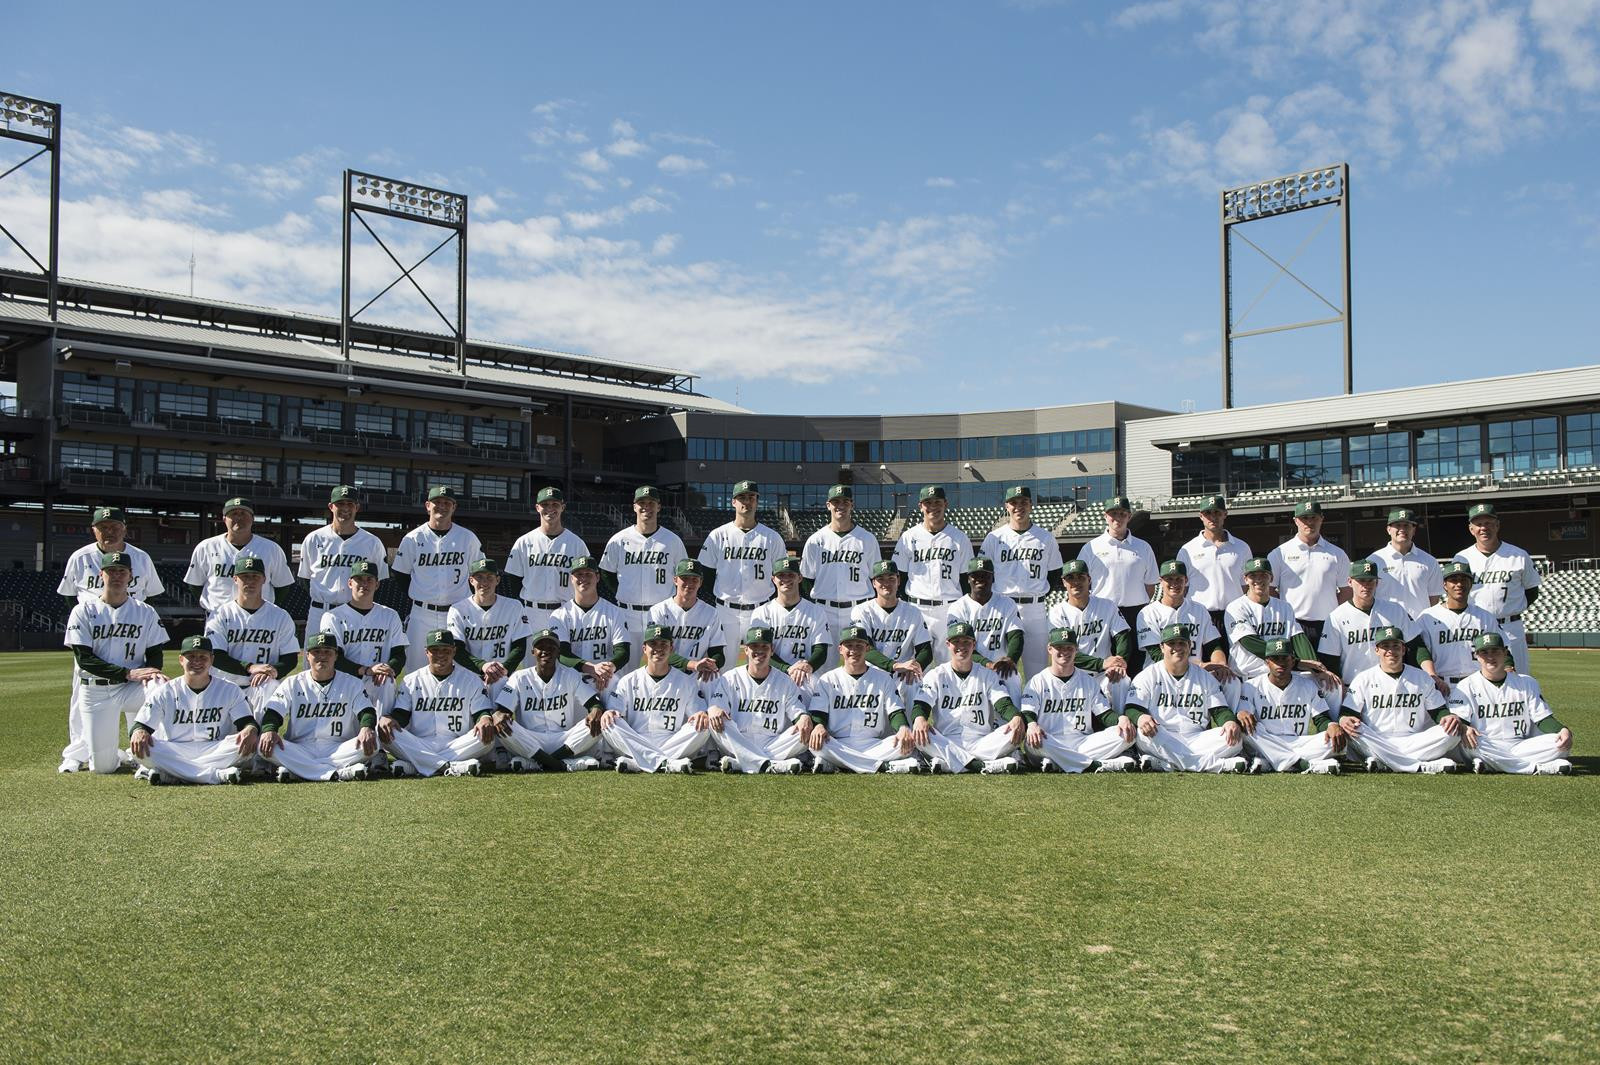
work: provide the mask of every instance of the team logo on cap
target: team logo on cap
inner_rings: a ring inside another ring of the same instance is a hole
[[[800,560],[792,556],[785,556],[776,560],[772,565],[771,571],[774,576],[789,573],[800,573]]]
[[[969,622],[957,621],[949,625],[947,631],[947,640],[953,641],[960,638],[976,638],[975,630]]]
[[[686,558],[679,561],[674,571],[676,577],[703,577],[703,569],[695,559]]]
[[[1161,631],[1161,643],[1168,643],[1179,640],[1192,641],[1190,630],[1188,626],[1180,623],[1172,623],[1163,627]]]
[[[874,563],[870,572],[870,578],[875,579],[884,576],[900,575],[900,571],[896,563],[891,559],[885,559]]]
[[[560,633],[556,629],[549,627],[545,627],[536,631],[532,636],[530,640],[530,645],[535,646],[547,640],[560,644]]]
[[[489,573],[498,574],[502,571],[499,565],[495,560],[486,557],[473,562],[469,569],[469,574]]]
[[[455,639],[452,633],[447,629],[435,629],[427,632],[424,645],[429,648],[455,645]]]
[[[654,641],[670,641],[673,637],[671,627],[657,623],[647,625],[643,632],[643,641],[647,643]]]
[[[377,564],[369,560],[363,560],[352,563],[350,570],[350,578],[369,576],[376,578],[380,576]]]
[[[853,501],[853,489],[850,485],[836,484],[829,488],[827,495],[827,500],[832,501],[838,499],[844,499]]]
[[[1506,645],[1502,634],[1495,632],[1483,632],[1473,638],[1473,652],[1495,649],[1506,650]]]
[[[868,630],[864,626],[856,625],[848,625],[840,632],[839,644],[855,641],[861,641],[871,645],[873,641]]]
[[[1272,574],[1272,567],[1268,558],[1258,556],[1247,561],[1242,572],[1246,575],[1258,572],[1268,574]]]
[[[1469,521],[1481,517],[1495,517],[1497,516],[1493,505],[1488,502],[1475,504],[1469,509],[1468,514]]]
[[[431,502],[441,499],[447,499],[455,502],[456,497],[453,489],[446,485],[433,485],[428,491],[427,496],[427,500]]]
[[[1372,637],[1374,645],[1392,641],[1404,644],[1405,638],[1401,629],[1394,626],[1381,626],[1373,630]]]
[[[343,501],[355,501],[358,496],[357,490],[353,486],[345,485],[341,485],[331,489],[329,500],[330,503],[335,503]]]
[[[1171,576],[1187,576],[1187,568],[1185,563],[1180,560],[1173,559],[1163,562],[1159,569],[1159,576],[1163,578]]]
[[[248,500],[242,497],[235,497],[226,501],[223,506],[223,513],[226,514],[235,510],[243,510],[253,514],[253,506]]]
[[[986,556],[977,556],[968,561],[965,567],[966,574],[981,573],[994,574],[994,561]]]
[[[1049,631],[1048,640],[1051,645],[1061,646],[1066,645],[1076,646],[1079,641],[1079,635],[1076,629],[1069,627],[1054,627]]]
[[[126,515],[124,509],[117,507],[104,506],[96,508],[93,512],[91,524],[98,524],[105,521],[113,521],[126,524]]]
[[[1303,518],[1314,516],[1320,516],[1324,513],[1321,503],[1316,501],[1306,501],[1297,505],[1294,511],[1294,517]]]
[[[307,651],[323,649],[339,650],[338,640],[335,634],[326,632],[320,632],[311,636],[306,642],[305,647]]]
[[[251,574],[265,575],[265,566],[262,559],[252,556],[240,556],[235,562],[232,568],[232,575],[237,576]]]
[[[1289,640],[1279,637],[1268,639],[1265,643],[1264,657],[1276,657],[1293,656],[1293,651]]]
[[[212,641],[204,635],[192,635],[184,639],[180,646],[180,654],[186,654],[196,652],[214,653],[214,647]]]
[[[1362,580],[1379,578],[1381,572],[1379,566],[1371,560],[1358,560],[1350,564],[1349,571],[1349,578]]]
[[[536,498],[536,503],[541,503],[549,501],[565,501],[564,493],[561,488],[553,486],[547,486],[538,492]]]
[[[774,642],[775,636],[773,628],[766,626],[751,626],[745,633],[742,641],[745,645],[756,644],[770,644]]]
[[[1063,576],[1068,577],[1078,575],[1087,576],[1089,572],[1087,564],[1083,559],[1073,559],[1065,562],[1062,569]]]
[[[569,567],[569,572],[576,573],[582,570],[598,570],[598,562],[594,556],[585,554],[575,557]]]
[[[108,552],[101,555],[100,564],[101,570],[112,568],[118,568],[131,570],[132,566],[131,557],[128,553],[120,551]]]
[[[1103,505],[1103,510],[1108,513],[1115,510],[1132,511],[1133,507],[1132,501],[1128,497],[1121,495],[1108,498]]]
[[[659,502],[662,498],[660,491],[656,487],[647,485],[637,488],[633,497],[635,502],[647,500],[654,500]]]
[[[1457,560],[1452,560],[1441,564],[1441,574],[1444,579],[1448,579],[1454,576],[1464,576],[1471,580],[1474,576],[1468,564]]]
[[[747,494],[759,495],[759,487],[756,481],[750,480],[744,480],[735,484],[732,493],[733,496],[737,496]]]
[[[946,490],[941,485],[927,485],[922,488],[919,493],[919,503],[934,499],[943,500],[947,500]]]

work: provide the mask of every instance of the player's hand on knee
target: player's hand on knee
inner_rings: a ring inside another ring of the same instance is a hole
[[[1557,735],[1557,746],[1559,750],[1566,751],[1570,751],[1572,744],[1572,734],[1570,729],[1563,727]]]
[[[378,726],[378,733],[384,743],[392,743],[394,736],[394,730],[397,723],[392,717],[385,715],[379,719]]]
[[[1021,743],[1026,733],[1028,722],[1019,714],[1011,719],[1007,726],[1012,743]]]
[[[375,731],[369,727],[363,727],[358,734],[357,741],[357,748],[364,754],[369,756],[375,753],[377,746],[377,739]]]
[[[796,732],[802,741],[807,741],[814,727],[814,723],[808,714],[800,714],[789,731]]]
[[[812,728],[806,742],[810,750],[817,752],[823,748],[828,738],[828,731],[824,725],[819,724]]]
[[[252,724],[247,726],[236,735],[236,747],[240,757],[252,757],[256,752],[259,744],[260,732],[256,725]]]
[[[151,734],[147,729],[139,728],[134,731],[130,739],[130,751],[135,758],[144,758],[148,756],[151,745]]]
[[[1360,719],[1352,716],[1341,716],[1337,722],[1343,733],[1348,737],[1358,737],[1360,732],[1361,724]]]
[[[1242,737],[1241,728],[1237,721],[1228,721],[1222,727],[1222,736],[1225,742],[1231,745],[1239,743]]]
[[[496,734],[501,736],[510,735],[513,716],[509,711],[502,709],[497,709],[491,717]]]
[[[1135,729],[1133,723],[1124,715],[1118,718],[1117,725],[1116,725],[1119,737],[1124,743],[1132,743],[1135,739]]]
[[[1036,722],[1026,723],[1025,733],[1027,746],[1036,749],[1040,748],[1046,737],[1044,730]]]
[[[1447,734],[1453,736],[1460,733],[1464,723],[1462,719],[1452,714],[1446,714],[1440,721],[1441,726]]]
[[[276,732],[264,732],[261,737],[258,747],[258,751],[263,757],[267,757],[273,754],[280,742],[280,738]]]
[[[493,743],[498,733],[492,717],[487,715],[478,719],[474,726],[474,731],[480,741],[486,745]]]
[[[699,711],[689,716],[688,723],[697,731],[703,731],[708,727],[709,721],[709,715],[704,711]]]
[[[599,717],[599,724],[602,729],[610,727],[615,724],[620,716],[618,712],[614,710],[607,710]]]
[[[920,747],[929,743],[931,730],[926,718],[918,717],[911,729],[911,738],[913,746]]]
[[[1236,713],[1236,719],[1241,728],[1247,733],[1253,735],[1257,726],[1257,719],[1252,713],[1246,710],[1241,710]]]
[[[1138,732],[1146,737],[1153,737],[1157,730],[1158,724],[1153,715],[1146,714],[1140,718],[1138,726]]]
[[[727,710],[721,707],[712,707],[708,713],[708,717],[710,726],[713,730],[719,733],[723,731],[729,717]]]
[[[902,727],[896,734],[898,749],[902,756],[910,755],[916,747],[913,738],[913,729]]]

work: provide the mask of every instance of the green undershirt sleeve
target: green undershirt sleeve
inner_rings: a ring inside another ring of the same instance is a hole
[[[1537,728],[1541,734],[1558,734],[1564,727],[1553,715],[1543,719],[1537,723]]]
[[[867,651],[865,655],[866,660],[871,664],[887,671],[892,671],[895,663],[887,656],[875,648]]]
[[[717,666],[720,669],[725,665],[725,648],[720,646],[708,649],[707,655]]]
[[[1413,663],[1419,666],[1425,661],[1432,661],[1431,652],[1420,634],[1407,643],[1408,656]]]
[[[363,728],[376,728],[377,716],[376,712],[373,708],[369,707],[358,713],[358,724]]]
[[[598,590],[601,597],[615,604],[619,583],[617,574],[605,569],[600,569],[598,575]]]
[[[802,576],[800,584],[800,591],[802,596],[807,599],[812,599],[814,588],[814,580]]]
[[[911,727],[903,710],[895,710],[889,716],[888,720],[891,730],[897,732],[901,729]]]
[[[572,652],[570,641],[561,641],[557,662],[570,668],[579,668],[584,661]]]
[[[408,727],[411,721],[412,715],[412,711],[408,709],[395,708],[388,711],[386,714],[402,727]]]
[[[1325,713],[1313,715],[1312,722],[1313,729],[1318,733],[1326,731],[1331,721],[1329,715]]]
[[[627,642],[613,645],[613,653],[610,660],[614,666],[620,669],[624,667],[630,659],[631,655],[631,644]]]
[[[917,699],[913,704],[913,712],[911,716],[913,720],[920,719],[928,719],[931,723],[932,709],[928,703]]]
[[[814,673],[820,672],[827,659],[830,648],[827,643],[817,643],[812,646],[811,651],[806,661],[811,667]]]
[[[1220,727],[1229,722],[1233,722],[1237,720],[1234,712],[1230,709],[1224,707],[1213,710],[1211,717],[1212,727]]]
[[[456,649],[456,661],[474,672],[481,672],[485,664],[484,660],[473,655],[468,651],[467,644],[457,637],[454,641]]]
[[[337,652],[335,667],[336,671],[355,677],[361,677],[361,666],[346,656],[344,651],[341,647]]]
[[[276,733],[283,724],[283,717],[277,710],[269,708],[263,711],[261,729],[262,733]]]
[[[98,678],[120,682],[126,681],[128,672],[126,668],[110,664],[94,654],[90,648],[83,646],[73,646],[73,651],[77,667],[82,671]]]
[[[1341,656],[1337,655],[1331,655],[1319,652],[1317,655],[1318,660],[1332,672],[1342,675],[1340,666],[1341,662]]]
[[[1265,658],[1265,639],[1258,635],[1248,635],[1240,638],[1235,642],[1247,652],[1258,658]],[[1299,649],[1295,648],[1298,657],[1307,657],[1299,655]]]
[[[1019,712],[1016,706],[1009,697],[1003,697],[995,703],[993,708],[1002,722],[1008,723],[1014,719]]]
[[[391,651],[385,662],[398,677],[403,671],[409,647],[405,644],[398,644]]]
[[[1018,629],[1009,634],[1006,639],[1005,656],[1013,662],[1020,662],[1023,654],[1025,634],[1022,630]]]
[[[1308,636],[1303,632],[1299,632],[1291,640],[1291,647],[1298,658],[1304,661],[1318,660]],[[1263,639],[1260,651],[1253,651],[1260,657],[1264,651],[1265,643]]]
[[[498,595],[507,596],[514,599],[520,599],[520,593],[523,583],[522,576],[502,569],[502,574],[496,590]]]
[[[147,650],[144,659],[144,665],[149,668],[162,669],[164,665],[164,651],[158,647],[152,647]]]
[[[1122,714],[1113,708],[1109,708],[1095,718],[1095,722],[1098,728],[1103,729],[1111,727],[1115,725]]]
[[[515,671],[522,665],[528,654],[528,638],[524,637],[514,641],[510,652],[502,663],[509,674]]]
[[[1086,654],[1078,653],[1074,660],[1076,668],[1096,673],[1103,672],[1104,666],[1104,659]]]
[[[1220,638],[1209,642],[1202,647],[1202,658],[1207,661],[1211,661],[1213,654],[1217,651],[1221,650],[1225,652],[1226,648],[1223,640]]]
[[[918,664],[925,670],[933,663],[933,651],[931,642],[917,645],[914,656]]]
[[[1147,715],[1148,711],[1143,707],[1135,703],[1130,702],[1125,704],[1123,713],[1128,717],[1130,721],[1137,725],[1142,717]]]
[[[294,671],[299,659],[298,653],[292,652],[279,657],[273,664],[274,668],[278,674],[279,678],[284,678]]]
[[[1113,654],[1130,660],[1134,651],[1134,635],[1131,629],[1122,632],[1113,637]]]
[[[672,667],[687,672],[688,670],[688,659],[674,652],[669,655],[668,663]]]
[[[1064,585],[1063,570],[1059,568],[1048,570],[1047,577],[1047,581],[1048,589],[1052,592],[1064,591]]]
[[[213,652],[213,666],[223,672],[238,675],[248,675],[248,666],[237,659],[227,651],[217,650]]]

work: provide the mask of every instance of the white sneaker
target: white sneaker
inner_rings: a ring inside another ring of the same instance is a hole
[[[1428,761],[1421,764],[1418,771],[1426,775],[1437,775],[1455,772],[1458,764],[1449,758],[1441,758]]]
[[[276,770],[274,778],[276,782],[281,784],[290,783],[295,780],[295,776],[287,767],[279,766]]]
[[[767,766],[767,772],[782,775],[794,775],[800,772],[802,761],[798,758],[786,758],[773,761]]]
[[[937,757],[929,759],[927,770],[930,774],[946,774],[954,772],[948,763],[942,759]]]
[[[1141,754],[1138,758],[1138,768],[1140,772],[1154,772],[1161,771],[1162,767],[1153,756],[1146,754]]]
[[[231,785],[239,785],[243,783],[243,774],[239,767],[236,766],[225,769],[219,773],[219,783]]]
[[[718,762],[718,767],[721,772],[725,774],[735,773],[739,771],[738,760],[730,755],[723,755]]]
[[[151,786],[161,786],[176,782],[164,776],[158,771],[149,771],[146,778]]]
[[[1123,755],[1103,761],[1094,772],[1101,773],[1119,773],[1131,771],[1135,765],[1135,761],[1131,756]]]
[[[1063,772],[1052,759],[1045,757],[1040,759],[1040,771],[1043,773],[1059,773]]]
[[[1020,765],[1015,757],[1003,757],[998,759],[989,760],[985,762],[981,771],[982,775],[1004,775],[1019,772]]]
[[[119,768],[125,768],[130,769],[139,765],[138,761],[133,757],[130,750],[126,749],[119,749],[117,753],[118,754]]]
[[[1389,771],[1387,766],[1376,757],[1370,756],[1365,759],[1364,764],[1366,772],[1371,773],[1385,772]]]
[[[599,769],[600,763],[597,758],[590,756],[580,756],[562,760],[566,772],[579,772]]]
[[[348,782],[368,779],[368,766],[364,763],[356,763],[338,769],[334,776],[335,780]]]
[[[1246,773],[1249,768],[1248,760],[1241,756],[1236,756],[1223,760],[1219,772],[1238,774]]]
[[[147,767],[142,765],[134,770],[133,777],[134,781],[148,781],[152,775],[153,771]]]
[[[900,775],[921,773],[921,764],[915,757],[890,760],[886,765],[885,772],[891,774]]]
[[[1329,758],[1310,760],[1306,773],[1322,775],[1341,775],[1341,764],[1337,759]]]
[[[1263,758],[1256,756],[1251,759],[1249,765],[1248,772],[1253,775],[1259,775],[1268,772],[1270,768],[1269,764]]]
[[[1536,775],[1571,775],[1573,771],[1573,766],[1570,760],[1562,758],[1539,764],[1535,771]]]
[[[644,772],[633,758],[626,756],[621,756],[616,759],[615,770],[620,774],[639,773]]]
[[[390,765],[389,770],[391,776],[395,778],[403,778],[407,776],[414,776],[418,775],[417,771],[413,765],[408,762],[397,760]]]
[[[68,758],[62,760],[58,767],[57,772],[60,774],[66,774],[79,772],[81,768],[81,763],[73,759]]]
[[[480,776],[482,772],[481,762],[477,759],[467,759],[449,762],[442,775],[454,777],[470,776],[475,777]]]

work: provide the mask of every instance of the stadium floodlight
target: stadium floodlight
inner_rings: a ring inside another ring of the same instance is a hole
[[[465,375],[468,196],[415,183],[347,169],[344,173],[343,212],[341,320],[341,353],[347,361],[350,356],[351,325],[359,315],[403,281],[410,283],[445,324],[454,341],[457,373]],[[400,272],[392,281],[357,310],[351,311],[351,254],[352,220],[360,223]],[[375,214],[447,229],[447,237],[407,268],[366,220],[364,214]],[[446,316],[413,274],[436,253],[454,242],[457,254],[455,321]]]
[[[1339,163],[1224,189],[1220,194],[1222,301],[1222,404],[1225,409],[1233,407],[1233,344],[1236,339],[1336,323],[1343,327],[1344,390],[1346,395],[1353,393],[1353,369],[1350,309],[1351,293],[1349,199],[1349,164]],[[1255,221],[1308,209],[1337,206],[1342,224],[1341,254],[1342,298],[1336,305],[1290,269],[1309,241],[1285,261],[1280,261],[1240,232],[1239,237],[1277,268],[1267,285],[1237,321],[1234,316],[1232,281],[1232,238],[1237,228]],[[1330,309],[1331,315],[1312,320],[1241,331],[1236,328],[1267,292],[1285,275]]]
[[[0,219],[0,233],[23,253],[45,278],[49,318],[54,322],[58,316],[59,258],[58,254],[61,159],[61,105],[8,92],[0,94],[0,139],[17,141],[38,147],[31,155],[0,173],[1,181],[43,155],[49,155],[48,247],[42,262]]]

